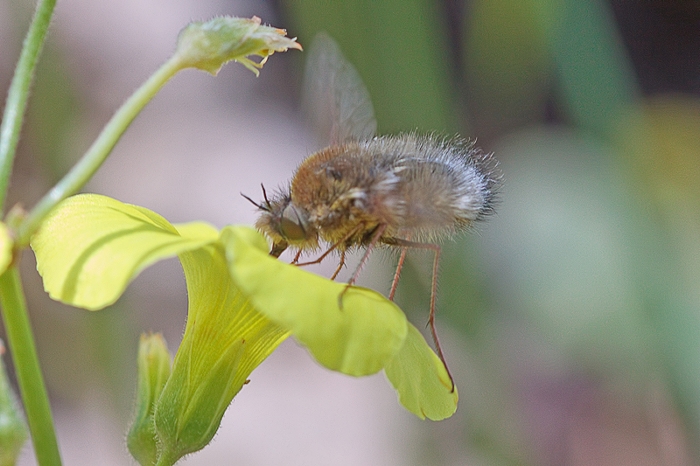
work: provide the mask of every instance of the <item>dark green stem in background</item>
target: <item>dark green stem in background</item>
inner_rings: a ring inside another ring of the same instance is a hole
[[[3,322],[6,330],[20,391],[28,421],[35,453],[39,466],[54,466],[61,465],[61,461],[53,425],[49,402],[40,368],[20,278],[19,273],[16,266],[11,266],[0,278],[0,303],[2,307]]]
[[[56,0],[40,0],[23,45],[19,60],[9,89],[0,130],[0,210],[3,210],[8,188],[10,176],[23,121],[30,88],[39,55],[47,33]]]

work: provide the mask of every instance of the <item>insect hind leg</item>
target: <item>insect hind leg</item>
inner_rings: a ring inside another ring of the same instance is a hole
[[[452,391],[454,391],[455,386],[453,377],[444,356],[435,325],[435,319],[437,288],[437,280],[441,250],[439,245],[432,243],[425,243],[415,242],[398,238],[386,237],[388,238],[381,238],[382,243],[402,248],[402,252],[392,285],[390,295],[390,299],[392,299],[398,284],[398,280],[405,257],[406,252],[408,248],[430,250],[434,252],[434,257],[432,273],[431,289],[430,306],[428,324],[435,347],[439,357],[443,364],[452,384]]]
[[[404,265],[408,247],[401,247],[401,252],[394,276],[392,282],[389,294],[389,300],[393,301],[397,289],[400,276]],[[392,239],[390,238],[385,241],[382,241],[386,244],[390,244],[387,242]],[[410,241],[410,235],[407,239],[407,241]]]

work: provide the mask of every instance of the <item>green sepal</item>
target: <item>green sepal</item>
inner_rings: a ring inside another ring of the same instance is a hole
[[[278,260],[269,255],[267,243],[260,233],[248,227],[227,227],[222,230],[221,238],[227,253],[230,273],[258,310],[273,321],[290,330],[296,339],[306,347],[320,363],[331,369],[355,376],[372,374],[382,369],[402,347],[407,331],[407,322],[404,314],[395,304],[375,291],[357,287],[350,287],[342,297],[342,310],[338,303],[347,285],[334,282]]]
[[[158,441],[155,430],[154,417],[155,405],[170,374],[170,355],[162,335],[158,334],[143,335],[140,340],[137,360],[138,376],[134,419],[127,435],[127,445],[130,452],[141,466],[155,465],[158,458]]]

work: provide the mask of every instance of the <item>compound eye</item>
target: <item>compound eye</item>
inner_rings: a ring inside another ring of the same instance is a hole
[[[300,241],[308,238],[306,225],[299,212],[293,205],[289,205],[284,209],[280,223],[280,232],[284,238],[294,241]]]

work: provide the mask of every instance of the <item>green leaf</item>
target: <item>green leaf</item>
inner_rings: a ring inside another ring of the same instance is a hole
[[[297,340],[307,347],[317,360],[326,367],[354,376],[372,374],[382,369],[402,347],[407,331],[407,322],[404,314],[396,305],[374,291],[353,286],[342,296],[342,310],[339,306],[339,299],[346,285],[334,282],[280,261],[268,255],[268,245],[259,233],[248,227],[227,227],[222,230],[221,238],[226,249],[230,272],[236,283],[248,296],[256,308],[274,322],[290,330]]]
[[[389,380],[398,392],[399,400],[404,407],[422,419],[426,418],[436,421],[450,417],[456,411],[458,402],[458,394],[456,386],[452,391],[452,382],[443,364],[426,342],[422,335],[413,325],[409,324],[408,333],[403,346],[397,355],[385,366],[385,372]]]
[[[69,198],[57,205],[31,240],[31,246],[36,255],[38,271],[43,278],[45,289],[52,298],[75,306],[93,310],[100,309],[115,302],[132,279],[142,270],[155,262],[216,241],[218,236],[216,229],[203,223],[188,224],[175,227],[160,216],[147,209],[123,203],[104,196],[93,194],[81,194]]]

